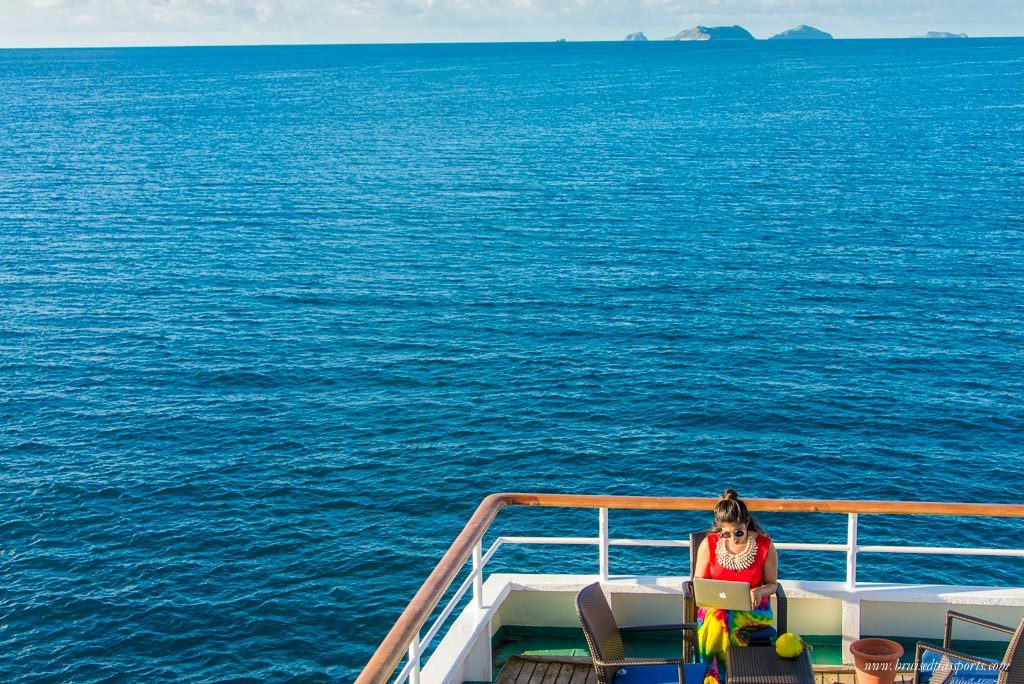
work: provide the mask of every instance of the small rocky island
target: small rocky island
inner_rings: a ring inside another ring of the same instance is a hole
[[[799,25],[797,27],[784,31],[773,36],[769,39],[776,40],[832,40],[833,36],[828,33],[807,25]]]
[[[744,28],[737,25],[735,26],[726,26],[712,27],[698,26],[685,30],[674,36],[667,40],[688,41],[727,40],[754,40],[754,37]]]
[[[626,36],[625,41],[637,41],[644,42],[649,40],[643,32],[636,32],[630,34]]]
[[[913,36],[913,38],[936,39],[964,39],[968,38],[968,35],[964,33],[956,33],[936,31],[930,31],[925,34],[920,36]]]

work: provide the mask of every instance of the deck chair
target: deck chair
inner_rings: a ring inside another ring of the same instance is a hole
[[[697,607],[694,596],[693,581],[695,571],[698,548],[707,535],[708,531],[690,532],[689,567],[690,579],[683,582],[684,612],[684,620],[688,623],[697,624]],[[776,595],[776,608],[775,612],[776,628],[766,628],[750,633],[750,646],[769,646],[773,644],[776,636],[788,631],[787,600],[782,585],[778,584]],[[696,638],[696,630],[684,633],[683,648],[683,657],[689,661],[693,660],[697,649]]]
[[[969,615],[950,610],[946,614],[943,643],[941,647],[922,641],[917,642],[914,667],[914,684],[1024,684],[1024,647],[1021,643],[1024,632],[1024,618],[1016,628],[1002,625]],[[951,648],[953,620],[958,620],[1012,635],[1007,649],[1001,661],[980,658],[956,651]]]
[[[599,684],[701,684],[705,673],[705,665],[688,663],[683,658],[626,658],[621,636],[622,632],[631,632],[661,630],[693,630],[696,626],[687,624],[640,626],[619,628],[599,582],[583,587],[576,597],[576,608],[593,661]]]

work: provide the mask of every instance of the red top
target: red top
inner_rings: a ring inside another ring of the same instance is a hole
[[[767,535],[761,534],[756,534],[754,541],[757,545],[756,555],[753,563],[747,568],[737,571],[722,567],[718,562],[716,550],[720,537],[720,533],[708,533],[707,538],[710,557],[708,572],[710,579],[746,582],[752,587],[763,585],[763,569],[768,554],[771,541]]]

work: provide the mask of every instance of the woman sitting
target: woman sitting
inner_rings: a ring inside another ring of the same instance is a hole
[[[749,642],[750,633],[771,626],[773,622],[773,614],[769,598],[777,589],[778,556],[774,544],[750,513],[734,489],[728,488],[714,509],[714,525],[698,548],[694,577],[745,582],[751,586],[751,612],[698,607],[698,648],[702,661],[708,664],[708,672],[723,682],[726,676],[718,668],[719,663],[727,668],[727,654],[730,644],[746,646]]]

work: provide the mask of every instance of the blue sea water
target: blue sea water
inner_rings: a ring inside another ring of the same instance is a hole
[[[796,43],[469,45],[0,51],[0,681],[350,681],[483,496],[498,490],[713,496],[731,484],[744,496],[1024,502],[1024,40]],[[1024,525],[1004,520],[943,521],[862,517],[862,541],[1019,547]],[[1024,563],[965,558],[892,560],[864,555],[860,579],[1019,584]],[[594,512],[516,510],[503,513],[497,529],[516,534],[597,534]],[[592,548],[499,551],[494,568],[597,572]],[[706,515],[612,513],[612,535],[675,538],[707,523]],[[777,540],[842,541],[846,518],[765,516]],[[676,572],[685,561],[679,551],[613,551],[612,572]],[[782,555],[782,576],[841,578],[843,558],[793,553]]]

